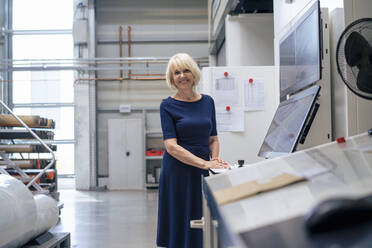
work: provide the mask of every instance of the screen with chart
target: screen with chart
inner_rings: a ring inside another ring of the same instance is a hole
[[[262,157],[270,158],[280,156],[289,153],[294,152],[297,144],[300,138],[311,113],[320,89],[320,86],[314,86],[298,94],[293,96],[289,99],[280,103],[267,133],[258,155]]]
[[[280,41],[279,53],[280,55],[280,93],[281,97],[295,92],[306,87],[311,84],[321,79],[321,61],[320,30],[319,2],[317,1],[309,9],[287,33]]]

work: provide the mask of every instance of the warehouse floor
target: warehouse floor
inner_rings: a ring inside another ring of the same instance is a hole
[[[106,191],[102,192],[80,191],[74,190],[73,179],[67,178],[59,179],[60,200],[65,204],[61,214],[61,222],[51,231],[56,232],[71,232],[71,247],[94,248],[123,248],[155,248],[156,231],[157,205],[157,191]]]

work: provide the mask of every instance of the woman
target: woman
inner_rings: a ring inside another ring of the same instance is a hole
[[[176,94],[163,100],[160,106],[161,123],[166,151],[162,161],[162,170],[159,185],[158,228],[157,239],[157,245],[161,247],[176,248],[202,248],[202,230],[190,229],[190,220],[202,218],[201,176],[207,176],[209,168],[228,168],[228,164],[218,157],[219,151],[219,142],[217,137],[214,102],[210,96],[196,93],[195,88],[200,79],[200,71],[196,63],[188,54],[181,53],[173,56],[168,63],[166,78],[169,86],[173,89],[177,90]]]

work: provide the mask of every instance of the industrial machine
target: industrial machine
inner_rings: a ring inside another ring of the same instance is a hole
[[[371,247],[372,240],[369,234],[372,229],[372,172],[372,130],[350,137],[342,137],[333,142],[271,159],[248,165],[240,169],[235,169],[223,174],[203,179],[204,195],[210,209],[212,221],[202,221],[203,229],[211,228],[212,248],[218,243],[220,247],[323,247],[335,245],[339,247]],[[342,34],[338,43],[336,56],[338,71],[347,87],[358,96],[372,100],[372,18],[364,18],[351,23]]]

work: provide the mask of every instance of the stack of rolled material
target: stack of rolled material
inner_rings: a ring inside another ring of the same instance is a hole
[[[0,139],[34,139],[34,137],[28,130],[24,129],[0,129]],[[33,130],[33,131],[39,138],[44,139],[52,140],[54,137],[54,132],[45,130]]]
[[[0,247],[4,248],[19,247],[23,245],[33,238],[47,231],[57,224],[59,211],[55,200],[48,196],[44,195],[39,195],[33,196],[32,194],[24,184],[11,176],[0,174],[0,239]]]
[[[47,123],[46,128],[53,129],[55,128],[55,124],[54,120],[50,119],[48,119]]]
[[[35,164],[35,161],[27,160],[12,160],[19,168],[24,169],[28,169],[37,168],[34,166],[37,166],[37,161]],[[6,161],[2,160],[0,160],[0,165],[8,165],[8,163]]]
[[[21,115],[19,116],[18,116],[27,126],[37,128],[51,128],[51,129],[55,127],[55,124],[53,120],[45,118],[39,117],[41,116],[34,115],[24,116],[26,115]],[[0,117],[0,126],[5,127],[23,127],[21,123],[13,116],[9,114],[1,114]]]
[[[46,153],[50,152],[43,146],[38,144],[3,144],[5,145],[0,145],[0,151],[4,151],[8,153],[42,153],[46,152]],[[57,148],[56,145],[49,145],[52,151],[56,151]]]
[[[28,159],[22,160],[24,159],[11,159],[19,168],[24,169],[42,169],[46,167],[49,164],[50,160],[48,159]],[[3,161],[5,160],[0,159],[0,165],[7,165],[7,162]]]
[[[38,184],[43,187],[44,186],[48,188],[48,185],[53,186],[55,185],[55,179],[56,171],[53,169],[49,169],[45,171],[45,173],[35,182]],[[12,169],[7,169],[7,172],[13,177],[18,179],[26,184],[32,179],[38,175],[41,171],[41,169],[27,169],[23,171],[30,177],[27,179],[22,179],[22,177],[18,174],[16,170]],[[33,188],[29,189],[33,191]]]

